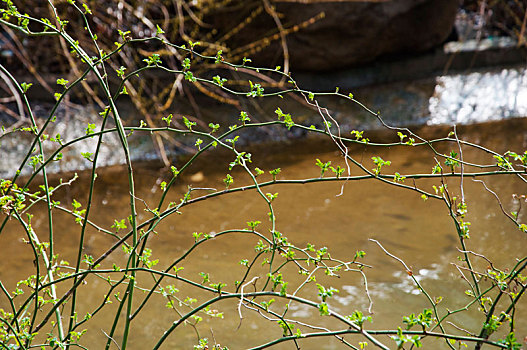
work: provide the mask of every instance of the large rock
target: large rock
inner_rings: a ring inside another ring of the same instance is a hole
[[[333,70],[354,66],[374,60],[380,56],[390,54],[410,54],[430,49],[442,43],[451,33],[456,13],[459,6],[459,0],[437,0],[339,1],[332,2],[313,0],[290,2],[282,2],[278,0],[270,2],[275,7],[283,27],[287,29],[305,22],[311,18],[320,18],[307,26],[287,35],[287,41],[292,69],[314,71]],[[235,25],[242,22],[253,14],[257,14],[245,27],[226,41],[227,46],[234,49],[246,46],[247,50],[237,53],[239,59],[241,54],[251,58],[254,64],[271,66],[282,65],[283,56],[280,39],[276,37],[277,27],[273,18],[267,11],[258,8],[264,6],[262,0],[235,0],[230,6],[212,14],[207,20],[218,29],[218,39],[233,29]],[[269,42],[251,49],[249,44],[266,37]]]

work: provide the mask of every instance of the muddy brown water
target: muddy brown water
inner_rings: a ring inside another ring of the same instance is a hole
[[[388,250],[405,261],[430,295],[444,298],[439,305],[440,313],[464,307],[469,300],[463,293],[469,288],[456,268],[459,244],[453,224],[443,203],[433,200],[423,201],[418,193],[385,185],[375,180],[341,183],[336,182],[301,185],[276,185],[266,188],[265,192],[280,193],[274,204],[277,216],[277,229],[296,245],[303,247],[309,242],[318,247],[327,246],[333,257],[350,261],[357,250],[364,250],[369,293],[372,299],[373,323],[365,325],[367,329],[395,329],[403,325],[402,316],[420,312],[429,305],[400,264],[382,252],[369,238],[377,239]],[[265,223],[268,210],[263,200],[250,190],[213,198],[181,209],[182,215],[169,216],[157,228],[148,245],[161,267],[169,265],[193,244],[192,232],[216,233],[231,228],[246,228],[246,221],[259,220]],[[469,210],[467,220],[472,223],[468,249],[482,253],[501,269],[511,268],[516,258],[527,256],[527,237],[503,216],[494,196],[483,189],[482,185],[467,177],[463,183]],[[200,272],[208,272],[212,282],[224,281],[230,289],[235,281],[240,279],[246,269],[238,263],[242,259],[252,259],[257,241],[254,237],[238,233],[211,240],[192,253],[185,261],[181,276],[201,282]],[[282,334],[276,322],[267,321],[250,310],[242,308],[243,319],[240,323],[236,301],[225,301],[212,306],[225,314],[223,319],[204,318],[198,327],[200,336],[237,350],[262,344]],[[318,177],[315,158],[343,165],[342,159],[331,144],[315,138],[273,145],[256,147],[253,151],[254,165],[266,170],[281,167],[279,178],[295,178]],[[105,229],[129,215],[129,199],[124,168],[99,169],[93,208],[89,218]],[[500,152],[511,150],[521,153],[527,146],[527,119],[513,119],[506,121],[459,127],[460,138],[481,144]],[[24,234],[12,220],[0,237],[0,280],[10,290],[14,290],[17,281],[35,272],[30,246],[21,242]],[[397,147],[374,149],[351,146],[352,155],[372,168],[371,155],[377,155],[392,162],[388,172],[413,173],[430,173],[434,161],[431,152],[425,148]],[[165,307],[166,299],[156,295],[132,324],[129,349],[149,349],[178,316],[174,311]],[[169,200],[178,200],[188,186],[222,188],[230,158],[212,154],[195,164],[169,194]],[[328,303],[338,312],[345,315],[357,310],[368,311],[369,303],[361,276],[349,271],[338,278],[319,276],[317,280],[340,290]],[[154,207],[161,194],[158,184],[169,177],[169,172],[152,165],[137,164],[136,185],[138,209],[140,219],[149,218],[144,205]],[[72,262],[77,250],[80,228],[71,217],[57,212],[54,217],[55,249],[62,259]],[[117,304],[107,305],[108,312],[98,314],[87,324],[88,332],[80,341],[90,349],[100,349],[105,344]],[[511,194],[525,194],[527,185],[513,176],[489,176],[484,179],[488,187],[497,193],[507,211],[514,210],[517,204]],[[79,316],[101,304],[109,283],[93,275],[79,291]],[[346,329],[327,317],[318,317],[318,310],[292,303],[288,315],[304,322],[327,328]],[[166,340],[165,349],[188,349],[197,343],[196,331],[189,325],[180,327]],[[59,191],[55,199],[70,208],[73,197],[85,205],[87,193],[87,172],[70,187]],[[98,256],[114,243],[115,239],[90,229],[84,245],[85,253]],[[457,326],[478,333],[483,321],[481,313],[474,307],[449,319]],[[302,349],[335,349],[343,346],[334,337],[298,341]],[[527,304],[524,300],[518,307],[516,317],[517,338],[522,340],[527,334]],[[36,207],[33,226],[42,240],[46,240],[46,215],[43,207]],[[179,290],[180,299],[192,295],[202,302],[213,295],[187,287],[179,282],[172,282]],[[464,148],[465,160],[489,164],[494,161],[487,153]],[[428,137],[446,136],[449,127],[420,127],[420,133]],[[124,253],[120,249],[109,257],[103,266],[123,265]],[[290,291],[301,281],[295,269],[284,268],[289,274]],[[236,167],[232,172],[236,185],[247,184],[248,180]],[[140,286],[146,288],[152,285],[152,277],[141,273],[137,279]],[[415,184],[428,190],[439,181],[418,179]],[[459,180],[449,178],[447,184],[459,196]],[[475,257],[475,267],[483,271],[489,263]],[[425,348],[444,348],[443,342],[425,342]],[[316,298],[316,288],[312,287],[299,295]],[[347,340],[356,345],[365,339],[346,335]],[[395,343],[386,336],[379,336],[381,341],[393,348]],[[277,349],[294,349],[293,343],[282,343]],[[120,343],[123,317],[114,340]],[[452,326],[446,325],[446,331],[464,334]],[[145,294],[138,290],[134,301],[141,300]],[[446,152],[456,146],[450,144],[439,148]],[[0,307],[7,308],[5,297],[0,297]],[[371,132],[371,139],[385,135]],[[62,293],[69,284],[59,287]],[[262,224],[261,232],[266,232],[266,225]]]

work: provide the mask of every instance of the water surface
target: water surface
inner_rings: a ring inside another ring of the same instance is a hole
[[[303,247],[309,242],[317,247],[327,246],[334,258],[351,260],[357,250],[364,250],[369,292],[372,300],[373,323],[367,324],[366,329],[395,329],[403,326],[402,317],[412,312],[417,313],[430,306],[398,261],[387,256],[370,238],[378,240],[390,252],[404,260],[432,297],[444,297],[440,307],[441,313],[464,307],[469,300],[463,293],[468,287],[456,268],[459,244],[456,232],[444,204],[433,200],[424,201],[418,193],[385,185],[374,179],[357,182],[298,185],[276,185],[265,188],[265,192],[280,193],[274,203],[277,216],[277,229],[296,245]],[[251,190],[213,198],[181,209],[182,214],[169,217],[158,226],[148,245],[161,267],[168,266],[193,244],[192,232],[216,233],[231,228],[247,228],[246,221],[262,220],[261,232],[266,234],[267,208],[264,201]],[[473,223],[467,248],[487,256],[500,269],[510,269],[515,259],[527,255],[527,237],[503,216],[494,196],[483,189],[482,184],[465,177],[464,190],[469,210],[467,220]],[[201,282],[200,272],[209,272],[211,281],[224,281],[229,289],[243,276],[245,268],[238,263],[242,259],[252,259],[257,241],[253,236],[239,233],[210,240],[186,259],[181,276]],[[315,158],[344,165],[334,146],[318,139],[303,139],[277,145],[261,145],[253,150],[254,165],[266,170],[282,167],[278,178],[297,178],[318,177],[320,171],[315,165]],[[236,301],[226,301],[213,306],[225,314],[222,320],[205,318],[198,328],[200,335],[233,349],[241,349],[267,342],[281,335],[281,328],[242,307],[243,318],[241,323]],[[99,225],[109,229],[113,222],[129,216],[129,199],[124,168],[115,167],[99,170],[91,219]],[[481,143],[500,152],[508,150],[523,152],[527,145],[527,122],[524,118],[506,121],[459,127],[460,138]],[[12,291],[19,279],[34,273],[33,257],[29,246],[21,241],[24,235],[13,220],[0,237],[0,280]],[[350,150],[355,158],[372,168],[371,156],[376,155],[392,162],[389,173],[430,173],[435,160],[427,148],[397,147],[374,149],[353,145]],[[130,349],[149,349],[178,316],[165,307],[166,299],[156,296],[132,325]],[[222,188],[231,158],[213,155],[191,167],[169,196],[169,200],[178,201],[189,186]],[[335,287],[340,292],[328,302],[338,312],[345,315],[357,310],[367,312],[370,305],[361,275],[344,272],[340,278],[317,277],[317,281]],[[136,184],[139,210],[141,220],[150,217],[144,205],[154,208],[161,194],[158,183],[169,178],[170,172],[151,165],[136,164]],[[72,262],[77,250],[80,228],[71,217],[57,213],[54,222],[56,249],[61,258]],[[498,194],[507,211],[514,210],[517,205],[512,194],[525,194],[526,185],[513,176],[484,177],[487,186]],[[95,315],[81,343],[92,349],[102,348],[113,319],[113,313]],[[108,289],[108,283],[91,276],[80,290],[80,313],[93,310],[102,300]],[[318,317],[318,311],[293,303],[288,315],[321,327],[346,329],[329,318]],[[81,178],[69,188],[60,191],[55,199],[70,207],[73,197],[84,204],[87,196],[87,173],[81,173]],[[197,343],[197,334],[191,326],[182,326],[165,343],[165,349],[188,349]],[[98,257],[116,240],[92,229],[88,233],[84,248],[86,253]],[[456,326],[475,332],[479,331],[483,318],[475,306],[467,312],[450,319]],[[339,340],[327,338],[299,341],[303,348],[340,349]],[[526,301],[517,308],[517,339],[527,335]],[[190,295],[202,301],[213,296],[176,282],[170,282],[180,289],[181,300]],[[46,213],[40,207],[32,223],[42,240],[46,240]],[[492,156],[465,148],[464,157],[474,162],[493,164]],[[420,133],[428,137],[446,136],[449,127],[421,127]],[[112,254],[103,266],[122,265],[125,254],[119,250]],[[289,272],[290,290],[301,281],[295,268],[285,268],[283,272]],[[248,184],[250,180],[235,168],[232,172],[236,185]],[[148,289],[153,283],[149,275],[139,273],[138,284]],[[415,184],[429,190],[440,181],[417,179]],[[449,177],[448,185],[458,196],[460,181]],[[316,299],[316,288],[311,288],[299,294]],[[482,259],[475,259],[477,269],[484,271],[488,263]],[[425,343],[425,348],[443,348],[443,343]],[[293,343],[283,343],[276,349],[293,349]],[[447,326],[448,333],[464,334],[452,326]],[[346,336],[354,345],[365,339]],[[381,341],[392,347],[394,341],[380,336]],[[446,152],[457,145],[451,144],[438,149]],[[135,301],[141,300],[145,295],[138,291]],[[6,299],[0,298],[0,306],[6,308]],[[371,132],[372,140],[384,135]],[[267,273],[264,269],[256,268],[255,272]],[[115,310],[117,302],[107,307]],[[120,331],[115,340],[120,341]]]

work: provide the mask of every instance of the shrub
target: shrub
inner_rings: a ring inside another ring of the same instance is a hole
[[[459,139],[455,128],[447,137],[427,140],[408,129],[385,125],[380,114],[369,110],[351,95],[340,92],[318,93],[304,90],[287,74],[279,69],[252,68],[247,60],[241,66],[227,62],[220,51],[208,57],[196,51],[196,43],[176,45],[164,38],[161,28],[149,38],[136,39],[121,31],[119,41],[111,51],[99,50],[97,38],[91,34],[91,43],[80,44],[69,30],[67,18],[42,18],[20,13],[11,0],[5,0],[0,23],[31,37],[51,37],[65,42],[73,59],[83,72],[73,80],[58,78],[59,91],[55,94],[56,102],[41,126],[37,123],[27,93],[31,85],[17,80],[2,64],[0,69],[14,87],[31,121],[29,126],[9,130],[3,133],[31,133],[34,138],[25,158],[11,178],[0,180],[0,204],[3,215],[0,231],[3,240],[10,239],[7,232],[8,220],[14,221],[25,233],[25,241],[33,254],[34,275],[21,277],[17,287],[0,284],[3,301],[0,311],[0,341],[3,347],[13,349],[91,347],[83,342],[86,326],[93,330],[99,314],[112,314],[114,322],[103,330],[107,349],[117,343],[120,350],[130,346],[132,328],[145,308],[156,307],[155,298],[162,296],[175,319],[162,334],[154,334],[154,349],[161,347],[176,330],[187,324],[196,331],[195,349],[224,349],[228,348],[200,335],[199,326],[204,317],[222,318],[223,312],[238,316],[241,324],[245,313],[251,312],[269,322],[280,331],[274,339],[264,344],[252,344],[256,350],[284,342],[298,346],[302,338],[335,337],[343,346],[357,349],[372,346],[384,349],[422,346],[429,339],[440,339],[451,348],[472,343],[478,350],[484,344],[495,348],[520,349],[515,327],[516,311],[527,285],[523,274],[527,264],[527,256],[513,261],[510,270],[500,269],[490,262],[487,269],[476,268],[474,261],[488,258],[466,248],[470,233],[466,215],[469,208],[463,192],[463,180],[469,177],[477,179],[487,176],[513,176],[524,180],[527,155],[510,152],[499,154],[482,146]],[[342,316],[329,303],[339,292],[323,276],[347,278],[354,273],[363,280],[367,296],[367,265],[363,262],[366,252],[359,250],[349,258],[332,256],[328,248],[293,243],[279,229],[275,204],[281,197],[273,190],[287,184],[369,181],[413,192],[423,199],[442,203],[446,208],[461,248],[459,268],[469,288],[467,293],[470,298],[465,307],[455,310],[443,309],[440,298],[433,298],[408,265],[377,240],[372,240],[382,252],[399,263],[428,305],[420,314],[410,313],[402,320],[405,328],[369,329],[370,316],[363,309]],[[137,125],[125,125],[117,102],[126,95],[126,87],[137,75],[159,70],[183,79],[189,84],[207,84],[219,91],[251,101],[294,95],[319,112],[318,125],[305,125],[296,121],[295,116],[277,107],[275,121],[255,122],[249,113],[242,111],[234,125],[226,126],[211,122],[208,129],[183,116],[176,127],[173,114],[163,117],[164,127],[149,127],[143,120]],[[242,191],[251,191],[265,206],[266,223],[256,220],[247,222],[247,227],[229,228],[216,233],[193,232],[191,243],[184,252],[174,252],[173,260],[162,268],[148,245],[160,223],[188,207]],[[288,178],[279,168],[262,170],[251,165],[256,156],[247,151],[240,137],[257,128],[280,127],[289,132],[300,130],[330,139],[342,158],[344,164],[318,159],[312,161],[318,176],[299,179]],[[140,199],[136,194],[137,173],[132,163],[128,138],[131,132],[167,133],[191,137],[196,150],[179,169],[172,165],[170,179],[160,183],[161,193],[155,206],[146,205],[147,217],[138,214]],[[101,142],[111,133],[118,136],[126,170],[129,196],[129,217],[115,218],[113,225],[101,226],[92,215]],[[75,89],[79,89],[88,75],[95,77],[104,107],[100,110],[101,124],[87,123],[84,136],[67,141],[46,134],[46,129],[54,120],[55,112]],[[246,258],[239,263],[246,268],[234,284],[214,278],[213,270],[189,278],[184,272],[190,254],[218,241],[239,239],[240,235],[253,238],[256,243],[246,247]],[[72,182],[52,187],[48,177],[50,163],[63,161],[61,153],[87,138],[96,140],[95,149],[82,155],[91,166],[85,203],[75,200],[69,208],[54,200],[57,189]],[[397,138],[393,143],[378,143],[365,138],[362,131],[352,131],[350,136],[345,135],[320,100],[325,96],[336,97],[365,109]],[[207,151],[217,152],[222,148],[231,155],[223,189],[189,187],[180,200],[167,203],[169,192]],[[393,164],[377,155],[365,161],[351,155],[349,149],[356,146],[377,149],[381,147],[429,148],[435,163],[431,174],[392,172]],[[114,60],[117,54],[146,43],[169,48],[185,58],[177,69],[167,68],[158,53],[144,58],[140,67],[128,70]],[[80,227],[80,237],[74,259],[68,262],[62,260],[56,244],[56,216],[59,211],[67,212]],[[254,74],[244,90],[232,87],[224,77],[203,78],[193,70],[193,61],[197,59],[234,70],[250,71]],[[473,306],[478,306],[484,319],[480,329],[460,334],[445,327],[455,314],[462,313]],[[89,290],[96,279],[107,282],[107,292],[99,297],[100,303],[83,310],[79,300],[81,291]],[[86,249],[88,227],[93,227],[113,239],[102,252],[93,256]],[[274,75],[288,80],[288,88],[269,91],[257,77],[262,74]],[[89,35],[92,14],[87,6],[68,1],[70,8],[85,23]],[[467,148],[493,156],[494,164],[480,164],[462,157]],[[290,312],[290,305],[302,305],[320,316],[307,323]],[[32,213],[37,202],[45,206],[47,226],[32,222]],[[505,219],[525,233],[527,229],[518,210],[510,214],[503,209]],[[416,184],[418,178],[427,178],[437,182],[431,190]],[[232,170],[239,170],[246,175],[247,183],[240,185]],[[182,297],[176,284],[194,290],[196,294]],[[335,321],[330,328],[318,326],[320,318]],[[56,143],[54,152],[44,152],[43,143]],[[460,187],[448,187],[448,179],[460,179]],[[122,79],[117,87],[109,83],[110,75]],[[32,173],[25,179],[20,171],[30,165]],[[506,328],[504,335],[497,339],[491,336],[502,328]],[[42,186],[35,192],[34,183],[41,178]],[[292,274],[291,270],[303,277],[299,284]],[[118,251],[123,251],[126,258],[119,263]],[[224,312],[217,311],[222,305],[229,305]],[[438,151],[442,147],[450,148],[447,152]]]

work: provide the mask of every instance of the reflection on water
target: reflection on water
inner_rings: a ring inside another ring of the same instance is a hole
[[[365,325],[369,329],[394,329],[403,325],[401,317],[429,306],[400,264],[383,253],[369,238],[373,238],[411,267],[416,277],[432,297],[442,297],[441,310],[462,308],[469,301],[463,293],[468,287],[453,264],[458,263],[457,235],[442,203],[431,200],[424,202],[418,194],[383,185],[373,180],[345,183],[342,196],[340,183],[273,186],[265,190],[281,194],[275,202],[278,230],[300,247],[310,242],[317,247],[327,246],[334,258],[351,259],[357,250],[367,251],[364,262],[372,267],[366,269],[369,294],[372,300],[373,323]],[[183,208],[182,214],[169,217],[159,225],[149,242],[153,258],[159,259],[159,266],[168,266],[193,244],[192,232],[216,233],[229,228],[246,228],[246,221],[259,220],[265,223],[268,208],[251,190],[215,198]],[[513,258],[527,255],[527,238],[503,217],[493,196],[482,190],[482,185],[465,178],[465,193],[469,209],[468,220],[472,222],[469,249],[485,254],[500,268],[509,268]],[[252,258],[257,240],[251,236],[237,234],[211,239],[187,258],[181,276],[198,281],[200,272],[209,272],[211,281],[224,281],[230,289],[245,271],[238,261]],[[224,319],[205,319],[198,329],[201,335],[233,349],[240,349],[265,342],[281,335],[281,329],[247,309],[242,310],[244,318],[241,324],[236,301],[225,301],[213,307],[224,313]],[[342,160],[331,146],[316,140],[305,140],[260,148],[253,153],[254,165],[266,170],[282,167],[281,176],[289,178],[317,177],[320,171],[315,165],[316,158],[342,165]],[[122,168],[100,170],[91,218],[102,227],[109,228],[114,221],[128,217],[128,192]],[[519,152],[526,147],[527,120],[517,119],[492,124],[460,127],[460,137],[482,143],[501,152],[511,149]],[[33,272],[32,255],[28,246],[20,242],[21,233],[12,221],[10,230],[0,235],[0,279],[12,291],[17,280]],[[165,307],[166,300],[156,296],[132,326],[130,349],[148,349],[178,316]],[[429,173],[434,163],[431,153],[424,148],[394,147],[375,151],[356,146],[352,153],[370,167],[372,154],[393,161],[389,171]],[[368,311],[370,303],[362,277],[356,273],[343,273],[341,278],[318,277],[316,281],[337,288],[340,292],[328,302],[340,313],[349,314],[356,310]],[[170,200],[178,200],[188,186],[221,188],[229,160],[211,157],[189,169],[189,173],[170,195]],[[56,249],[63,259],[71,260],[75,254],[80,228],[71,218],[57,214],[55,218]],[[159,182],[169,176],[166,171],[145,166],[138,168],[137,195],[152,207],[160,197]],[[486,178],[487,185],[498,193],[508,211],[513,208],[512,193],[525,193],[525,184],[510,176]],[[91,310],[100,303],[109,286],[106,281],[92,277],[80,292],[80,312]],[[113,320],[111,316],[97,315],[83,340],[90,349],[102,348]],[[168,338],[165,349],[190,349],[197,341],[193,328],[184,325]],[[292,302],[289,314],[322,327],[336,327],[331,319],[318,317],[318,311]],[[86,253],[96,256],[104,252],[115,240],[91,229],[84,248]],[[450,318],[457,326],[474,331],[480,329],[483,318],[474,305],[468,312]],[[81,180],[60,194],[60,201],[69,205],[74,197],[84,204],[86,193],[84,173]],[[336,339],[325,338],[299,341],[304,348],[335,349],[340,347]],[[518,335],[527,334],[526,302],[516,310]],[[181,299],[192,294],[202,301],[211,296],[176,282]],[[466,149],[463,156],[476,162],[493,163],[492,156]],[[447,135],[448,130],[443,127],[421,129],[427,137]],[[290,291],[301,282],[295,269],[286,267],[283,272],[290,272]],[[124,252],[116,251],[104,265],[123,264]],[[45,232],[45,217],[40,213],[33,220],[38,232]],[[147,288],[153,284],[149,275],[138,275],[139,284]],[[438,181],[418,179],[415,184],[429,189]],[[232,171],[237,185],[248,182],[240,172]],[[138,201],[142,219],[149,217],[144,205]],[[316,290],[311,289],[299,295],[316,298]],[[476,268],[485,269],[487,262],[476,259]],[[459,186],[459,181],[448,179],[448,185],[453,189]],[[276,349],[290,349],[292,344],[283,344]],[[355,344],[362,339],[346,336]],[[394,345],[390,339],[379,338],[387,344]],[[462,334],[450,325],[449,332]],[[433,348],[442,348],[443,343],[434,343]],[[256,272],[267,273],[263,268],[257,267]],[[0,306],[5,307],[5,299],[0,299]],[[108,308],[115,310],[116,302]],[[137,301],[144,295],[138,292]]]

